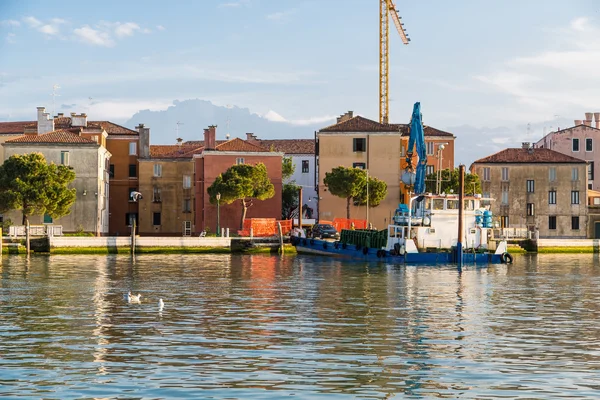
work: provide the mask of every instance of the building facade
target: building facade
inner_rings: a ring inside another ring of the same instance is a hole
[[[490,205],[495,220],[502,228],[526,228],[531,231],[538,231],[541,238],[586,238],[588,233],[587,180],[587,162],[546,148],[532,148],[529,143],[524,143],[522,148],[509,148],[474,162],[471,167],[471,173],[477,174],[481,181],[483,196],[495,199]]]
[[[337,123],[318,131],[316,148],[319,204],[318,209],[318,219],[331,220],[337,217],[346,219],[346,200],[330,194],[323,182],[326,173],[339,166],[367,169],[370,176],[384,181],[387,185],[387,196],[377,207],[371,208],[367,211],[366,206],[351,206],[350,219],[366,219],[377,227],[387,227],[399,203],[407,203],[410,188],[401,183],[401,176],[406,166],[405,155],[408,145],[409,126],[404,124],[381,124],[349,112],[337,118]],[[454,135],[430,127],[424,126],[425,140],[427,148],[427,173],[433,173],[440,168],[454,168]],[[419,160],[415,150],[413,165]],[[439,151],[440,144],[444,144],[444,151]]]
[[[549,133],[533,145],[537,148],[544,148],[556,151],[588,162],[588,188],[596,191],[600,190],[600,179],[594,179],[600,172],[600,113],[586,113],[586,120],[575,120],[576,125],[572,127]],[[592,116],[595,116],[595,123],[596,127],[592,127]]]

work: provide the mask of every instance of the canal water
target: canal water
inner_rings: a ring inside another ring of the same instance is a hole
[[[290,398],[508,398],[600,398],[600,269],[596,255],[557,255],[517,256],[513,265],[466,269],[460,274],[452,267],[412,267],[357,263],[307,257],[166,255],[160,256],[65,256],[35,257],[5,256],[0,271],[0,398],[138,398],[157,399],[186,398],[271,399]],[[129,291],[142,294],[140,303],[128,303],[124,296]],[[159,297],[166,303],[161,311],[158,306]]]

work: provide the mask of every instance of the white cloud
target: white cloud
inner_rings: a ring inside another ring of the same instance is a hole
[[[36,18],[32,16],[28,16],[28,17],[23,18],[23,21],[33,28],[36,28],[42,25],[42,22]]]
[[[147,28],[144,28],[143,30],[142,28],[142,33],[147,34],[153,33],[151,32],[153,31]]]
[[[53,18],[52,17],[51,22],[56,25],[65,24],[67,21],[63,19],[59,18]]]
[[[16,35],[13,33],[8,33],[6,37],[6,42],[12,44],[16,43],[15,39]]]
[[[159,31],[163,31],[167,29],[165,27],[161,25],[157,25],[156,27]]]
[[[245,5],[249,5],[250,1],[251,0],[237,0],[239,1],[235,1],[223,3],[219,4],[218,8],[234,8],[239,7]]]
[[[116,24],[115,31],[114,31],[116,36],[119,37],[131,36],[133,35],[135,31],[140,30],[140,26],[137,24],[132,22],[122,23],[117,22]]]
[[[84,26],[80,28],[74,29],[74,33],[79,39],[81,41],[85,43],[95,45],[107,47],[111,47],[115,44],[107,32],[103,32],[99,30],[94,29],[88,26]]]
[[[17,27],[18,27],[22,24],[18,21],[14,20],[2,20],[4,21],[0,21],[0,26]]]
[[[266,16],[266,19],[276,22],[282,23],[288,21],[290,16],[294,14],[297,11],[293,9],[285,11],[272,13]]]
[[[48,35],[55,35],[59,33],[59,29],[56,26],[47,24],[48,25],[44,25],[38,28],[40,32],[41,32]]]
[[[336,116],[332,115],[328,115],[319,117],[313,117],[305,119],[301,119],[289,120],[285,118],[273,110],[270,110],[266,113],[262,117],[270,121],[275,122],[281,122],[299,126],[316,124],[319,123],[324,123],[330,121],[335,121]]]

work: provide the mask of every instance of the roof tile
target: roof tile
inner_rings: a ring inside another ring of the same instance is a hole
[[[522,149],[524,148],[508,148],[489,156],[475,161],[473,164],[482,163],[586,163],[586,161],[569,156],[550,149],[540,148]]]
[[[339,123],[334,124],[320,130],[319,132],[327,133],[332,132],[399,132],[403,136],[408,136],[410,132],[410,126],[407,124],[384,124],[359,116],[354,117]],[[455,136],[451,133],[447,132],[425,125],[424,126],[424,136]]]
[[[97,144],[97,142],[87,138],[80,136],[80,128],[66,130],[62,129],[40,135],[25,135],[12,139],[6,141],[7,144],[14,143],[30,143],[51,144],[55,143],[74,144]]]

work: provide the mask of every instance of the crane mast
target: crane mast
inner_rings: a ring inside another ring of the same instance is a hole
[[[379,73],[380,77],[379,82],[379,122],[388,124],[389,108],[389,17],[391,16],[403,42],[406,46],[410,41],[404,29],[393,0],[380,0],[380,59]]]

